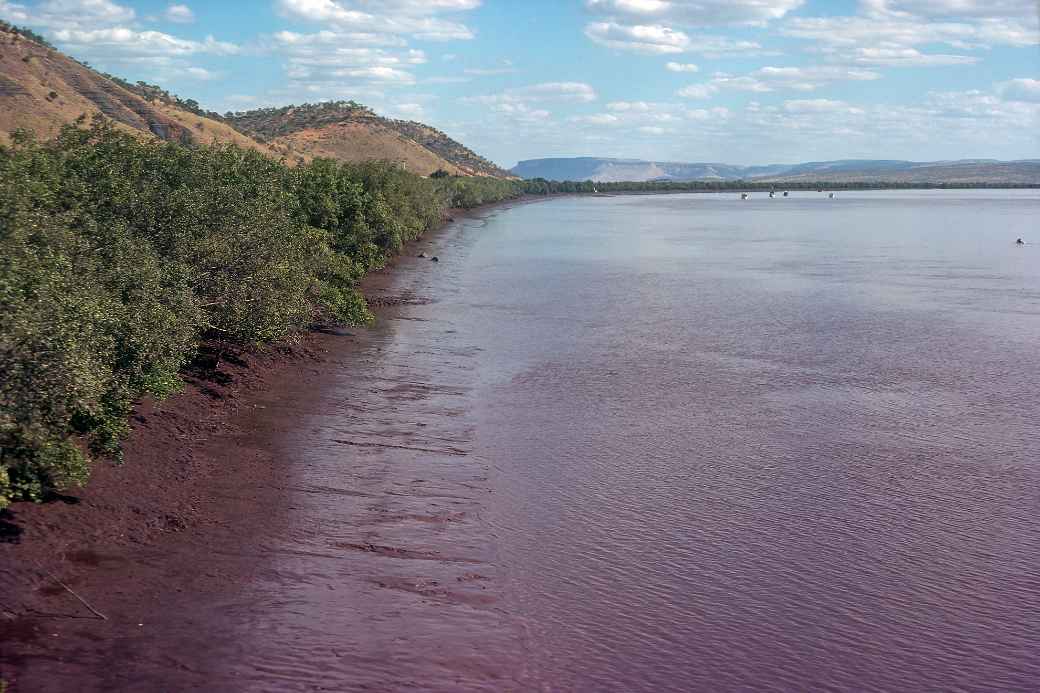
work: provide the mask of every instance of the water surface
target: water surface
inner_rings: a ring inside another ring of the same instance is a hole
[[[1035,191],[914,191],[740,199],[731,194],[573,198],[516,207],[456,226],[433,247],[442,262],[406,264],[385,291],[403,301],[374,329],[361,332],[337,379],[316,395],[305,422],[285,440],[295,514],[289,530],[270,539],[271,563],[232,614],[236,648],[231,671],[246,691],[320,685],[332,689],[707,691],[961,691],[1040,690],[1040,234],[1034,229],[1040,198]],[[1014,238],[1033,234],[1037,243],[1016,248]]]
[[[476,455],[490,461],[495,499],[486,512],[496,536],[507,610],[525,623],[530,680],[555,690],[1038,690],[1040,682],[1040,245],[1014,246],[1015,237],[1034,234],[1040,203],[1036,192],[926,192],[841,193],[834,201],[813,193],[741,202],[732,194],[575,199],[516,209],[495,218],[468,253],[460,305],[467,337],[482,348],[472,406]]]

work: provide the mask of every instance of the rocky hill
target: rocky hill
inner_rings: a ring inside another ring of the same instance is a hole
[[[588,180],[606,182],[667,180],[682,181],[705,180],[746,180],[788,182],[794,181],[932,183],[975,184],[1040,184],[1040,160],[1025,160],[1005,162],[994,160],[969,160],[926,162],[894,160],[847,160],[754,166],[744,166],[716,163],[685,163],[590,157],[536,159],[523,161],[511,170],[513,174],[523,178],[545,178],[551,180]]]
[[[85,115],[88,119],[98,114],[106,116],[122,128],[152,135],[167,140],[188,143],[231,142],[277,155],[273,149],[241,134],[226,124],[189,111],[159,99],[149,100],[118,82],[76,61],[51,47],[33,34],[0,24],[0,143],[7,141],[15,129],[31,129],[40,137],[53,136],[63,126]]]
[[[418,122],[383,118],[368,108],[352,100],[263,109],[225,114],[226,122],[242,132],[269,144],[287,147],[310,156],[323,156],[352,161],[378,158],[399,161],[410,170],[425,175],[441,170],[453,174],[498,177],[511,177],[509,173],[436,129]]]
[[[422,123],[384,118],[356,102],[346,101],[263,109],[222,115],[202,109],[195,101],[178,97],[157,86],[141,82],[133,83],[99,72],[57,50],[38,34],[0,22],[0,145],[8,141],[16,129],[30,129],[43,139],[55,135],[61,127],[83,117],[103,115],[127,130],[182,143],[232,143],[294,162],[323,156],[346,161],[379,159],[397,161],[420,176],[440,171],[455,175],[513,177],[507,172],[441,132]]]

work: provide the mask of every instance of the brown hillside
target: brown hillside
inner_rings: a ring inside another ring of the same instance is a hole
[[[356,102],[332,102],[264,109],[222,116],[204,110],[193,100],[184,101],[156,86],[140,82],[134,84],[93,70],[49,46],[41,36],[0,23],[0,145],[10,140],[10,134],[20,128],[32,130],[41,138],[48,138],[82,116],[104,115],[125,130],[184,143],[231,143],[257,150],[292,163],[322,156],[350,162],[376,159],[396,161],[418,175],[429,175],[439,170],[455,175],[514,177],[436,129],[416,122],[385,119]]]
[[[344,122],[313,129],[305,129],[271,140],[269,144],[296,152],[307,157],[321,157],[353,162],[377,159],[400,162],[408,171],[425,176],[441,169],[451,174],[463,174],[461,170],[415,142],[386,127],[377,124],[350,122]]]
[[[223,123],[205,118],[161,102],[147,100],[59,52],[0,26],[0,143],[8,141],[11,132],[19,128],[30,129],[43,138],[53,136],[65,125],[84,115],[90,118],[97,114],[103,114],[125,129],[151,134],[166,140],[188,143],[231,142],[274,154],[270,147],[260,144]]]
[[[366,107],[353,101],[338,101],[260,109],[225,115],[225,121],[240,131],[265,142],[286,145],[312,156],[325,156],[351,161],[370,159],[385,159],[401,161],[416,173],[427,175],[439,169],[453,174],[512,178],[512,175],[435,128],[420,123],[380,117]]]

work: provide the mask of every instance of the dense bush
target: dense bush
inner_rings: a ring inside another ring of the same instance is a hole
[[[179,388],[178,373],[207,335],[250,345],[286,336],[321,317],[356,324],[371,317],[355,285],[364,274],[437,223],[448,206],[472,206],[521,194],[519,184],[493,179],[422,179],[388,163],[342,164],[322,159],[297,169],[234,146],[198,147],[138,139],[99,122],[88,128],[67,127],[55,141],[40,143],[23,134],[0,152],[0,509],[15,499],[39,499],[48,491],[85,481],[91,454],[117,457],[132,402],[141,395],[165,396]]]

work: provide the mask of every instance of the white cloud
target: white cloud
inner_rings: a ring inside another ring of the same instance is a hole
[[[1040,103],[1040,80],[1029,78],[1017,78],[997,84],[997,90],[1003,99],[1010,101]]]
[[[595,42],[611,48],[651,54],[670,54],[686,52],[690,44],[690,38],[684,33],[664,26],[642,25],[627,26],[611,22],[596,22],[586,25],[585,35]]]
[[[709,81],[684,87],[677,92],[678,96],[686,98],[703,99],[711,98],[721,90],[728,90],[764,93],[781,90],[812,91],[834,82],[845,81],[870,81],[880,79],[881,75],[875,71],[851,67],[835,66],[783,67],[765,66],[744,75],[735,75],[719,72],[715,73]]]
[[[438,15],[474,9],[480,5],[480,0],[382,0],[376,4],[362,0],[278,0],[277,5],[281,12],[288,17],[332,26],[341,32],[364,32],[408,35],[419,39],[441,41],[473,39],[474,33],[465,25],[458,22],[442,19]]]
[[[448,76],[436,76],[427,78],[423,80],[424,84],[432,85],[443,84],[457,84],[466,83],[472,81],[472,77],[446,75]]]
[[[683,26],[733,25],[762,25],[771,20],[779,19],[803,4],[803,0],[585,0],[588,11],[631,23],[641,24],[650,22]]]
[[[644,113],[653,111],[659,108],[659,104],[644,101],[630,102],[611,102],[606,105],[607,110],[611,111],[626,112],[637,112]]]
[[[1014,102],[983,91],[971,90],[958,92],[928,92],[918,102],[907,104],[863,105],[828,99],[787,100],[780,107],[750,103],[731,130],[735,141],[745,141],[760,149],[779,151],[789,145],[797,158],[830,158],[856,156],[859,151],[868,158],[877,158],[879,154],[923,160],[950,157],[950,144],[954,143],[957,156],[993,156],[999,147],[1006,152],[1034,151],[1035,143],[1031,144],[1040,116],[1040,104]]]
[[[689,52],[715,57],[732,53],[752,54],[761,52],[761,46],[755,42],[733,40],[722,37],[690,34],[685,29],[739,25],[762,26],[772,20],[779,19],[803,4],[803,0],[585,0],[586,8],[597,17],[585,26],[585,35],[593,41],[613,49],[650,54],[670,55]]]
[[[661,25],[628,25],[609,21],[607,22],[593,22],[586,25],[585,30],[586,36],[596,43],[614,49],[647,54],[670,55],[685,53],[696,53],[711,57],[737,53],[745,57],[762,53],[762,46],[756,42],[730,39],[714,36],[690,35],[680,30]]]
[[[944,66],[976,63],[979,58],[963,53],[999,45],[1028,46],[1040,43],[1040,20],[1036,0],[861,0],[859,13],[854,16],[798,17],[789,19],[781,27],[781,34],[814,41],[816,50],[835,62],[883,66]],[[939,45],[950,46],[959,52],[927,52],[923,49]]]
[[[507,123],[524,127],[532,126],[544,127],[551,122],[552,114],[543,104],[548,103],[588,103],[598,98],[593,88],[587,84],[578,82],[547,82],[508,90],[495,94],[465,97],[459,100],[464,104],[478,104],[482,111],[503,124]],[[511,133],[513,137],[521,136],[525,130],[521,129]]]
[[[475,38],[472,30],[457,19],[459,14],[480,7],[481,0],[278,0],[274,5],[282,15],[292,20],[310,22],[321,26],[315,33],[278,32],[268,39],[268,48],[287,57],[286,70],[293,89],[315,89],[322,83],[335,90],[373,86],[411,85],[418,82],[411,68],[427,61],[423,51],[407,50],[408,39],[439,41],[464,40]],[[428,84],[465,81],[465,77],[429,77]],[[458,58],[456,53],[442,53],[439,58],[448,63]]]
[[[791,113],[829,113],[862,114],[864,111],[860,108],[852,106],[844,101],[824,99],[808,99],[806,100],[788,100],[784,102],[783,107],[786,112]]]
[[[187,5],[181,4],[170,4],[167,8],[164,14],[165,19],[170,22],[187,24],[195,21],[195,16],[192,10]]]
[[[212,81],[220,78],[220,75],[204,68],[193,66],[185,69],[183,72],[187,77],[202,81]]]
[[[598,98],[596,92],[590,85],[579,82],[546,82],[507,90],[498,94],[471,97],[467,97],[470,102],[490,104],[497,103],[519,103],[553,101],[576,102],[589,102],[594,101]]]
[[[55,40],[74,53],[105,58],[124,58],[136,56],[184,56],[198,54],[231,55],[239,52],[240,48],[235,44],[217,41],[211,35],[202,42],[178,38],[158,31],[138,31],[126,28],[118,27],[105,29],[84,30],[60,29],[51,33]]]
[[[606,112],[584,115],[573,116],[567,121],[590,127],[609,130],[616,129],[650,135],[659,135],[683,132],[692,127],[702,128],[708,121],[714,126],[719,126],[730,115],[726,108],[708,109],[687,109],[683,104],[662,102],[630,101],[619,101],[606,104]]]
[[[416,83],[412,68],[428,61],[425,53],[421,50],[402,48],[402,41],[391,39],[388,47],[380,36],[345,34],[327,30],[309,34],[281,31],[265,39],[266,48],[286,58],[286,74],[295,83],[312,85],[345,82],[349,84],[408,85]]]
[[[714,96],[718,90],[716,86],[710,83],[689,85],[678,90],[677,95],[684,98],[701,99],[708,99]]]
[[[0,1],[0,16],[13,22],[54,29],[74,29],[87,30],[128,24],[135,19],[134,9],[106,0],[46,0],[31,6],[18,3]]]
[[[574,116],[569,119],[572,122],[590,125],[616,125],[622,122],[621,118],[614,114],[604,113],[602,114],[597,114],[578,116]]]
[[[424,117],[426,113],[423,105],[419,103],[397,103],[385,112],[389,117],[408,120],[418,120]]]
[[[878,11],[887,11],[893,13],[904,13],[927,17],[977,17],[981,18],[1006,17],[1030,18],[1035,17],[1038,10],[1035,0],[871,0],[867,5]]]
[[[971,56],[950,54],[922,53],[916,49],[908,47],[871,47],[861,46],[848,51],[843,51],[841,55],[843,60],[858,64],[874,66],[940,66],[973,64],[979,61],[979,57]]]
[[[681,63],[672,61],[666,62],[666,68],[668,71],[684,73],[691,73],[698,72],[700,68],[696,65],[691,63]]]

